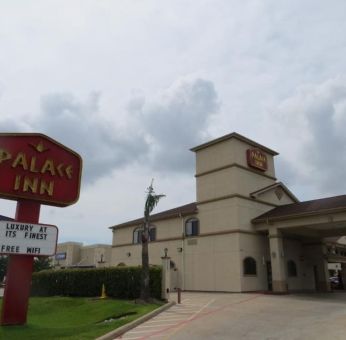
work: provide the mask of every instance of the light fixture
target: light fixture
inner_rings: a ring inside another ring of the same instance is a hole
[[[164,249],[165,256],[163,257],[167,257],[168,249],[169,248],[164,248]]]
[[[125,254],[129,257],[132,255],[130,254],[132,253],[128,252]]]
[[[178,247],[177,250],[178,252],[182,252],[183,250],[183,248],[182,247]]]
[[[102,253],[100,256],[100,261],[97,262],[99,263],[105,263],[104,259],[104,255]]]

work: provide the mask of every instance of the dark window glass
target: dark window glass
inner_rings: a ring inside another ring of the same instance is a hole
[[[293,260],[289,260],[287,263],[287,273],[289,277],[296,277],[297,275],[297,269],[296,264]]]
[[[256,263],[255,259],[251,257],[248,257],[244,259],[243,263],[243,267],[244,275],[257,275],[257,272]]]
[[[185,235],[188,236],[195,236],[199,234],[199,223],[198,219],[193,218],[195,219],[190,219],[186,221],[185,228]]]
[[[136,228],[133,233],[133,243],[136,244],[141,244],[142,242],[142,240],[143,228],[141,227],[137,228]],[[155,241],[156,239],[156,228],[151,226],[150,225],[149,234],[149,241]]]
[[[134,230],[133,237],[133,242],[134,244],[138,244],[142,242],[142,234],[143,230],[140,228],[138,228]]]
[[[149,230],[149,240],[151,241],[155,241],[156,239],[156,229],[155,227],[151,227]]]

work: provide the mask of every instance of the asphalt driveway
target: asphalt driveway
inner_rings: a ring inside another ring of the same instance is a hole
[[[346,293],[334,293],[324,294],[297,294],[283,295],[243,294],[205,293],[182,293],[182,305],[176,305],[156,317],[133,329],[120,338],[124,339],[167,339],[182,340],[205,339],[247,339],[251,340],[302,339],[346,339]],[[171,298],[176,298],[172,293]]]

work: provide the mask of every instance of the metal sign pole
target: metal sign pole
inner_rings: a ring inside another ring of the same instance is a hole
[[[27,320],[27,314],[30,291],[34,256],[26,255],[10,255],[6,277],[6,282],[2,306],[1,320],[0,321],[1,325],[24,325]],[[15,221],[24,221],[30,223],[39,223],[40,205],[38,202],[22,200],[17,202]]]

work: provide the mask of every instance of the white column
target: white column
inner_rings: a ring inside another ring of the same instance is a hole
[[[318,291],[326,292],[327,291],[331,291],[331,288],[329,280],[328,262],[326,258],[327,256],[327,251],[326,247],[323,243],[319,248],[319,254],[320,255],[316,256],[318,260],[317,266],[318,276],[318,281],[317,283],[318,287],[316,287]]]
[[[346,263],[341,263],[341,275],[343,286],[344,288],[342,289],[346,290]]]
[[[162,290],[161,295],[162,299],[167,300],[169,300],[170,284],[170,257],[166,256],[162,257],[161,256],[162,262]]]
[[[318,274],[318,285],[317,290],[323,292],[331,291],[331,289],[329,279],[328,263],[327,260],[322,257],[319,262],[317,266]]]
[[[309,244],[304,245],[305,251],[306,256],[307,254],[307,262],[311,269],[313,273],[313,277],[316,291],[322,292],[331,291],[329,280],[329,275],[327,257],[327,250],[325,245],[319,242],[315,243]]]
[[[271,259],[272,273],[272,283],[274,292],[287,292],[288,288],[287,286],[286,263],[284,255],[282,234],[281,231],[276,228],[269,229],[269,239]]]

